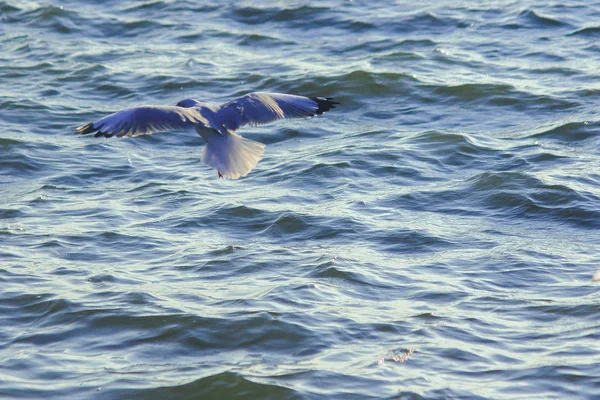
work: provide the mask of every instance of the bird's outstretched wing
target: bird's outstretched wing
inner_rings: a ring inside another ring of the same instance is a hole
[[[103,136],[108,138],[114,136],[120,137],[144,135],[166,130],[191,128],[197,124],[208,125],[207,120],[202,116],[197,108],[187,108],[175,106],[141,106],[120,111],[93,122],[81,126],[75,129],[77,134],[89,134],[94,133],[95,137]]]
[[[243,125],[262,125],[279,119],[298,118],[306,118],[321,114],[334,108],[339,103],[335,102],[330,98],[318,97],[308,97],[276,93],[254,92],[222,105],[216,112],[217,123],[232,131],[236,130]]]

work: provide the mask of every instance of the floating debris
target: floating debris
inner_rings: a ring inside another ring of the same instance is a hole
[[[381,365],[387,359],[391,361],[393,361],[397,363],[402,363],[407,361],[410,357],[413,354],[414,350],[409,348],[410,349],[402,350],[402,351],[387,358],[383,355],[378,361],[378,365]]]

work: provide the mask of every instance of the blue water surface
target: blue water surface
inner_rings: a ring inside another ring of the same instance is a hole
[[[26,1],[0,0],[0,399],[600,399],[600,294],[592,277],[600,265],[600,3],[581,1],[306,1]],[[239,180],[222,180],[200,161],[204,141],[192,131],[112,140],[72,135],[75,127],[124,108],[146,104],[171,105],[188,96],[217,105],[255,90],[333,97],[342,105],[323,116],[243,129],[242,135],[268,145],[263,159],[251,174]]]

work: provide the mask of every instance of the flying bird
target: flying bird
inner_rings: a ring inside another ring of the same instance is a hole
[[[209,166],[216,169],[219,177],[234,179],[246,176],[256,165],[262,157],[265,147],[262,143],[239,136],[235,132],[244,125],[262,125],[280,119],[313,117],[335,108],[338,103],[331,98],[321,97],[307,97],[288,94],[260,92],[254,92],[219,106],[208,105],[191,98],[182,100],[174,106],[143,106],[122,110],[91,123],[77,127],[75,134],[91,134],[95,137],[130,137],[150,134],[162,131],[195,128],[197,132],[206,142],[201,161]]]

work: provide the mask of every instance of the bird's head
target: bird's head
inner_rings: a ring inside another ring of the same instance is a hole
[[[177,106],[186,108],[190,108],[201,104],[201,103],[194,99],[193,99],[190,98],[179,101],[176,105]]]

